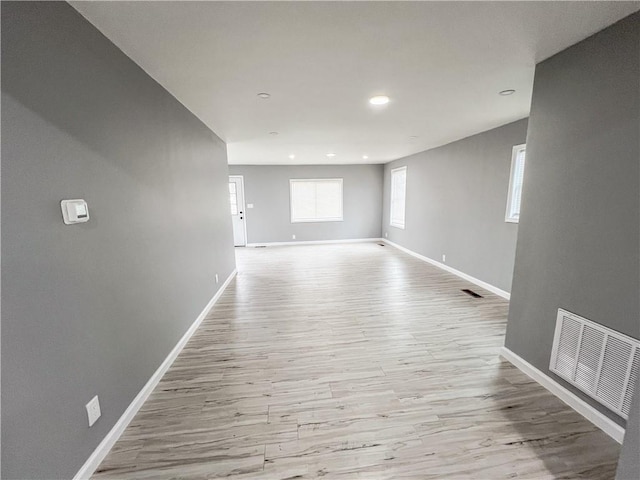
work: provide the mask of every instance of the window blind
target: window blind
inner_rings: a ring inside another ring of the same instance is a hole
[[[407,166],[404,167],[396,168],[391,171],[391,184],[390,219],[390,225],[400,228],[405,228],[405,213]]]
[[[525,145],[515,146],[512,156],[512,164],[511,171],[510,188],[508,200],[506,220],[509,221],[516,222],[519,220],[523,186],[525,163],[526,149]]]
[[[337,179],[290,179],[290,186],[291,218],[291,223],[304,222],[343,221],[343,179],[339,178]]]

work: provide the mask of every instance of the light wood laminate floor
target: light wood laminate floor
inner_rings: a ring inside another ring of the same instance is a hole
[[[507,301],[390,247],[373,243],[236,249],[239,273],[95,474],[95,479],[200,479],[222,477],[237,479],[334,478],[389,479],[393,478],[440,479],[566,478],[613,479],[619,448],[612,439],[498,356],[504,337],[508,306]],[[468,287],[486,296],[476,300],[459,291]]]

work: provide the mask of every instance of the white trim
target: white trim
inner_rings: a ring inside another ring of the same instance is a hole
[[[134,399],[116,423],[73,478],[77,480],[89,479],[101,463],[137,413],[176,358],[230,283],[237,273],[236,268],[226,280],[169,354]]]
[[[245,192],[244,175],[229,175],[229,179],[235,178],[240,179],[242,186],[241,191],[242,189],[242,212],[240,212],[240,215],[244,215],[243,221],[244,235],[244,239],[245,241],[243,246],[246,246],[248,242],[247,229],[247,215],[245,199]]]
[[[619,443],[623,443],[625,429],[612,420],[550,377],[526,361],[506,347],[502,347],[500,351],[500,355],[529,377],[545,388],[608,435]]]
[[[281,242],[276,242],[254,243],[247,244],[247,247],[259,247],[282,246],[310,245],[335,244],[355,243],[374,242],[379,242],[384,239],[378,238],[361,238],[359,239],[329,240],[317,241],[303,241]]]
[[[380,239],[384,242],[416,258],[433,265],[479,286],[484,289],[508,300],[510,299],[510,293],[492,285],[453,268],[447,265],[412,251],[393,242],[387,239]]]

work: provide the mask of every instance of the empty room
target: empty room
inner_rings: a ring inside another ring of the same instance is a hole
[[[1,1],[1,478],[6,480],[261,479],[640,479],[640,2],[330,1]]]

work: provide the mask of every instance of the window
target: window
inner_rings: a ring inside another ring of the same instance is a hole
[[[391,187],[390,210],[390,225],[403,229],[405,228],[405,213],[407,166],[402,167],[391,170]]]
[[[520,211],[523,183],[525,164],[526,144],[513,146],[512,155],[511,172],[508,196],[505,220],[506,222],[517,223],[519,222]]]
[[[336,179],[290,179],[290,186],[291,223],[306,222],[320,222],[343,221],[343,178]]]
[[[238,213],[237,196],[236,186],[235,182],[230,182],[229,185],[230,200],[231,212],[232,215],[237,215]]]

